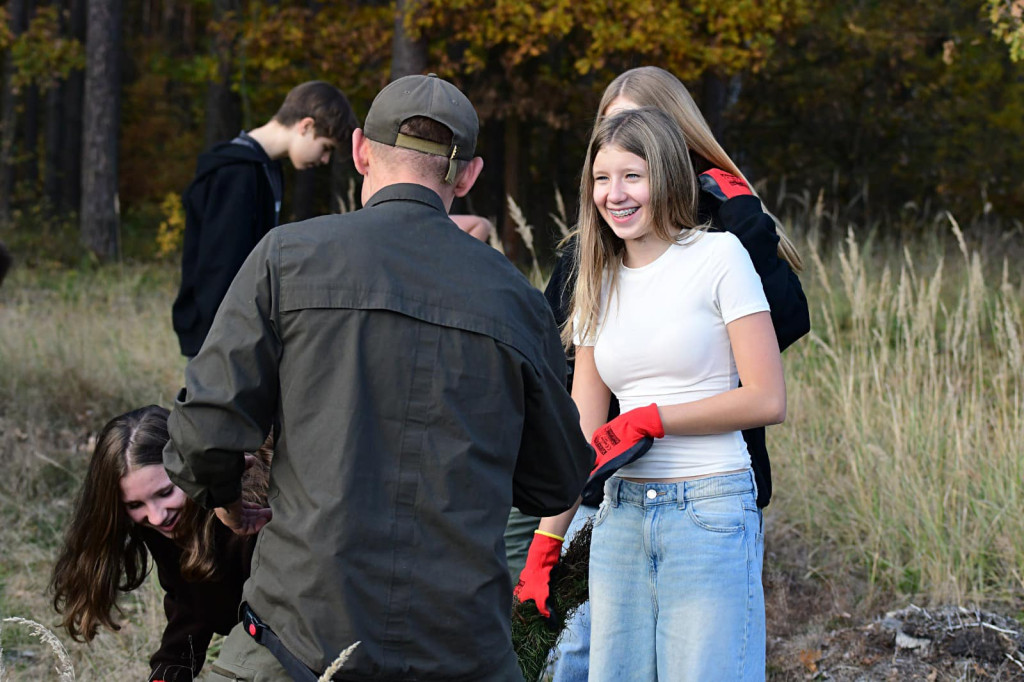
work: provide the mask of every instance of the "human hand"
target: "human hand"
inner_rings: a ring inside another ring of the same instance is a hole
[[[489,239],[494,230],[493,224],[486,218],[481,216],[466,214],[453,214],[448,217],[463,231],[481,241],[486,243]]]
[[[751,189],[743,179],[720,169],[712,169],[699,175],[700,188],[720,201],[724,202],[737,196],[753,195]]]
[[[559,558],[564,539],[537,529],[529,549],[526,562],[514,591],[514,596],[521,602],[533,600],[540,614],[550,621],[552,617],[550,597],[550,575]]]
[[[214,511],[220,521],[237,535],[253,535],[259,532],[272,518],[272,512],[270,508],[263,507],[257,504],[239,500],[226,507],[218,507]]]

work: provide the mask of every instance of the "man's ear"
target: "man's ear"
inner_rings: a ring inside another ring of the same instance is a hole
[[[463,197],[469,192],[482,171],[484,164],[482,157],[474,157],[457,177],[454,189],[454,197]]]
[[[363,134],[361,128],[357,128],[353,131],[352,138],[352,161],[358,173],[364,176],[368,173],[370,162],[369,141]]]

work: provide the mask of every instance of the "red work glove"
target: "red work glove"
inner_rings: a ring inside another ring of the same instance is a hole
[[[592,474],[612,460],[629,450],[645,437],[660,438],[665,435],[657,405],[653,403],[647,406],[636,408],[620,415],[595,431],[590,442],[595,449],[597,456]]]
[[[721,202],[739,196],[753,194],[750,188],[744,180],[723,170],[713,169],[699,175],[701,189],[709,193]]]
[[[515,597],[521,602],[534,601],[540,614],[546,618],[551,619],[550,586],[550,575],[559,558],[564,539],[537,529],[529,549],[526,562],[514,591]]]
[[[639,458],[649,450],[655,438],[664,437],[664,429],[656,403],[647,406],[634,409],[620,415],[594,432],[591,443],[596,453],[595,465],[582,492],[583,503],[589,506],[597,506],[600,502],[603,492],[604,483],[615,471]]]

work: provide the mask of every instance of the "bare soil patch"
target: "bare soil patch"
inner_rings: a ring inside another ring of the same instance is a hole
[[[772,682],[831,680],[839,682],[900,681],[951,682],[973,680],[1024,682],[1024,623],[1007,614],[1024,614],[1019,603],[981,609],[957,605],[917,606],[895,596],[866,598],[867,588],[853,576],[840,584],[808,568],[807,552],[795,538],[785,537],[774,541],[781,549],[766,556],[765,587],[768,624],[768,679]]]

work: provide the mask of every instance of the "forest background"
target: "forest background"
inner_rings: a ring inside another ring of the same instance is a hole
[[[162,629],[161,592],[154,579],[121,600],[124,629],[102,634],[91,645],[73,644],[59,628],[45,584],[98,429],[113,415],[147,403],[171,404],[184,368],[169,321],[177,284],[182,222],[180,198],[202,149],[267,120],[293,84],[319,77],[343,88],[362,120],[374,94],[395,75],[433,71],[462,86],[480,111],[484,175],[460,210],[486,215],[498,225],[498,245],[541,286],[563,228],[572,223],[582,157],[600,92],[617,72],[646,63],[668,68],[687,83],[716,133],[794,238],[806,261],[801,278],[811,307],[812,333],[784,354],[790,405],[787,423],[769,430],[776,491],[766,515],[769,679],[1024,679],[1024,457],[1024,287],[1019,264],[1024,256],[1024,0],[853,0],[696,0],[682,4],[644,0],[412,0],[348,2],[209,0],[8,0],[0,9],[0,236],[16,261],[0,293],[0,679],[52,680],[52,656],[16,617],[32,618],[57,631],[81,680],[142,679]],[[294,219],[355,207],[359,180],[342,154],[327,169],[287,173],[284,215]],[[927,656],[898,649],[894,632],[870,630],[887,610],[927,606],[944,629]],[[991,634],[987,659],[958,638],[967,631]],[[1006,615],[996,628],[977,613],[984,607]]]
[[[573,209],[582,155],[599,93],[615,74],[633,66],[656,63],[686,81],[722,143],[761,190],[785,199],[825,193],[861,223],[898,231],[939,209],[950,209],[963,221],[980,215],[1009,227],[1024,207],[1024,81],[1020,64],[1022,0],[913,0],[838,2],[831,0],[698,0],[681,4],[651,0],[400,0],[251,2],[244,0],[7,0],[0,12],[0,48],[4,58],[0,150],[0,236],[27,260],[48,257],[71,263],[80,261],[79,242],[100,259],[153,256],[153,229],[162,221],[179,219],[176,196],[187,186],[203,148],[267,121],[292,85],[321,78],[344,89],[361,119],[376,92],[394,76],[431,70],[463,87],[479,110],[482,123],[479,151],[488,164],[480,183],[462,209],[495,219],[507,253],[518,262],[527,257],[506,206],[506,196],[519,203],[530,223],[548,226],[559,195]],[[307,171],[288,177],[285,216],[296,220],[338,209],[355,179],[349,160],[339,153],[330,173]],[[542,261],[549,260],[555,231],[544,228],[536,236]],[[51,237],[60,227],[81,230],[80,239]]]

